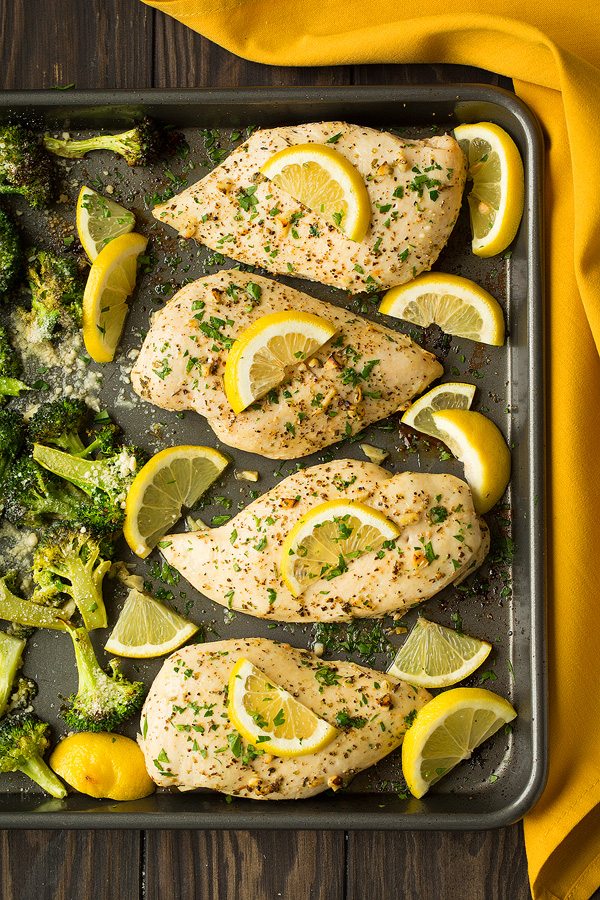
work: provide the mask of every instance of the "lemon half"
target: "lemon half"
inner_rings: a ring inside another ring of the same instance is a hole
[[[274,154],[261,167],[262,174],[304,205],[334,225],[353,241],[361,241],[365,236],[369,226],[371,212],[369,195],[362,176],[349,160],[334,148],[316,143],[308,143],[288,147]]]
[[[236,663],[231,673],[228,686],[228,704],[227,709],[230,720],[239,733],[251,744],[264,752],[283,757],[295,757],[313,753],[330,743],[338,733],[336,729],[297,700],[287,691],[274,683],[266,674],[257,668],[247,659],[242,657]]]
[[[468,197],[471,220],[473,253],[482,257],[489,257],[504,251],[514,239],[522,217],[524,206],[524,175],[523,164],[518,150],[512,138],[501,128],[493,123],[482,122],[475,124],[464,124],[454,129],[454,135],[467,157],[468,177],[472,182],[472,189]]]
[[[147,773],[143,753],[137,744],[129,738],[119,734],[83,732],[67,736],[56,747],[48,760],[52,769],[75,790],[93,797],[125,801],[140,799],[154,793],[154,785]]]

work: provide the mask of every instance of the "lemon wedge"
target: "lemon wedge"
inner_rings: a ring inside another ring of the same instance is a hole
[[[485,661],[492,649],[492,644],[460,633],[420,617],[387,672],[411,684],[429,688],[441,688],[455,684],[470,675]]]
[[[122,735],[110,733],[93,733],[83,732],[66,736],[54,749],[49,761],[53,770],[74,789],[89,796],[120,801],[129,801],[143,798],[153,793],[155,786],[147,773],[143,753],[135,741]]]
[[[385,294],[379,308],[379,312],[425,327],[434,323],[448,334],[500,347],[504,342],[504,316],[498,301],[490,294],[474,282],[464,277],[437,272],[432,272],[420,276],[408,283],[391,289]]]
[[[229,679],[227,711],[231,722],[243,738],[258,749],[270,754],[283,757],[295,757],[314,753],[330,743],[338,733],[335,728],[293,697],[288,691],[275,684],[266,674],[257,668],[248,659],[241,657],[233,668]]]
[[[78,197],[76,209],[76,226],[79,239],[90,261],[94,261],[102,249],[113,239],[123,234],[131,232],[135,226],[135,219],[134,214],[110,199],[105,197],[85,185],[81,189]]]
[[[402,769],[408,788],[415,797],[420,798],[441,778],[463,760],[468,759],[476,748],[517,716],[516,712],[509,702],[495,693],[479,688],[454,688],[435,697],[419,710],[412,725],[406,733],[402,747]]]
[[[402,417],[401,422],[421,432],[440,439],[444,439],[433,423],[432,413],[436,411],[456,408],[461,409],[469,409],[472,403],[476,389],[474,385],[455,382],[447,382],[436,386],[410,405]]]
[[[369,226],[371,212],[368,192],[362,176],[347,158],[331,147],[316,143],[308,143],[288,147],[272,155],[263,165],[260,171],[284,191],[335,226],[353,241],[361,241],[365,236]]]
[[[136,555],[145,558],[177,521],[181,517],[182,509],[192,507],[224,470],[230,461],[223,454],[209,447],[183,445],[162,450],[150,459],[137,474],[127,494],[125,511],[124,536],[129,546]]]
[[[83,336],[86,349],[93,360],[99,363],[112,362],[121,335],[128,309],[127,300],[135,288],[138,256],[146,250],[147,239],[138,233],[128,233],[112,239],[100,252],[91,266],[83,297]]]
[[[149,594],[131,588],[121,612],[105,646],[107,652],[123,657],[132,658],[153,658],[167,654],[178,648],[198,632],[198,626],[167,607]]]
[[[329,322],[316,315],[289,310],[265,315],[256,320],[239,335],[227,357],[224,378],[225,393],[232,409],[238,414],[284,381],[291,369],[309,358],[337,333],[337,328]]]
[[[523,164],[518,150],[512,138],[501,128],[491,122],[459,125],[453,132],[467,158],[468,176],[472,181],[472,190],[468,197],[471,220],[473,254],[483,257],[489,257],[500,253],[508,247],[516,235],[524,210],[524,175]]]
[[[399,528],[381,512],[360,502],[341,500],[332,500],[318,505],[302,516],[286,537],[281,550],[280,567],[282,579],[294,596],[300,595],[310,584],[322,579],[330,580],[344,573],[354,559],[366,553],[377,553],[400,534]]]
[[[456,409],[432,413],[433,423],[440,433],[441,438],[455,456],[463,463],[466,480],[470,486],[476,511],[480,514],[487,512],[498,502],[504,493],[510,479],[511,463],[510,451],[501,433],[495,424],[485,416],[477,412]]]

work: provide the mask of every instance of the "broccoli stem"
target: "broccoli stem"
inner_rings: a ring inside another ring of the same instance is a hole
[[[89,570],[81,559],[78,557],[69,559],[68,566],[72,590],[72,597],[84,620],[85,628],[89,631],[99,628],[107,628],[107,617],[106,610],[101,593],[90,574]],[[101,568],[100,579],[110,567],[110,562],[106,561],[99,568]]]
[[[62,799],[68,794],[63,784],[40,756],[36,756],[24,762],[19,766],[19,770],[25,774],[52,796],[58,799]]]
[[[4,715],[13,690],[13,686],[17,672],[21,665],[23,651],[26,645],[26,641],[8,634],[4,632],[0,632],[0,718]]]
[[[40,628],[47,628],[57,630],[65,630],[67,623],[65,616],[59,609],[52,607],[46,607],[14,595],[8,588],[4,580],[0,579],[0,618],[12,622],[29,627]]]
[[[99,683],[108,682],[109,678],[99,665],[88,633],[85,628],[74,628],[70,627],[69,632],[73,642],[79,679],[78,694],[92,693],[98,690]]]
[[[108,490],[104,482],[102,461],[95,461],[73,456],[68,453],[44,445],[34,444],[33,459],[42,466],[56,475],[63,478],[88,493],[97,488]]]
[[[19,396],[20,392],[26,390],[30,390],[30,387],[18,379],[9,377],[2,376],[0,379],[0,396]]]
[[[99,135],[89,138],[78,140],[65,140],[52,138],[48,135],[44,135],[44,144],[45,148],[56,155],[66,158],[75,159],[82,159],[89,151],[106,150],[125,155],[128,142],[136,138],[137,128],[117,135]]]

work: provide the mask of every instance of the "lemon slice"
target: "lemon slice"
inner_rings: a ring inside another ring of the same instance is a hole
[[[415,797],[420,798],[442,777],[459,763],[471,756],[473,750],[517,716],[516,712],[508,701],[494,693],[480,688],[454,688],[435,697],[419,710],[412,725],[406,733],[402,747],[402,769],[408,788]]]
[[[302,516],[286,537],[281,550],[280,567],[282,578],[293,595],[298,596],[312,583],[322,579],[330,580],[345,572],[354,559],[370,552],[378,552],[399,535],[399,528],[383,514],[363,503],[343,500],[332,500],[318,505]]]
[[[497,426],[481,413],[456,409],[432,413],[432,418],[444,441],[455,456],[463,463],[466,480],[470,486],[476,511],[481,514],[490,510],[504,494],[510,478],[511,464],[510,450]]]
[[[314,753],[331,742],[338,733],[336,729],[297,700],[287,691],[277,685],[263,672],[257,668],[247,659],[241,657],[233,668],[229,679],[227,711],[231,722],[237,730],[250,744],[267,753],[284,757],[295,757]]]
[[[485,661],[492,649],[492,644],[460,633],[420,617],[387,672],[411,684],[429,688],[438,688],[450,686],[469,676]]]
[[[434,272],[425,274],[406,284],[390,289],[385,295],[379,308],[379,312],[422,326],[436,324],[446,333],[459,337],[500,347],[504,342],[504,316],[498,301],[490,294],[471,280],[455,275]]]
[[[289,310],[265,315],[254,322],[239,335],[227,357],[224,378],[224,385],[227,398],[236,415],[280,384],[291,369],[309,358],[337,333],[337,328],[329,322],[316,315]]]
[[[488,258],[505,250],[515,237],[522,217],[524,205],[524,175],[523,164],[518,150],[512,138],[500,127],[491,123],[484,122],[475,124],[464,124],[454,129],[454,136],[467,156],[468,176],[472,181],[472,190],[468,197],[471,220],[473,254]]]
[[[316,143],[307,143],[288,147],[274,154],[261,166],[261,172],[287,193],[334,225],[353,241],[362,241],[368,230],[371,212],[368,192],[362,176],[347,158],[331,147]]]
[[[129,546],[138,556],[145,558],[179,519],[184,507],[192,507],[228,465],[228,459],[216,450],[203,446],[176,446],[159,452],[142,467],[131,484],[126,501],[124,535]]]
[[[476,389],[474,385],[464,383],[448,382],[436,386],[410,405],[402,417],[401,422],[421,432],[443,440],[442,436],[433,423],[432,413],[436,411],[456,408],[463,409],[469,409],[472,403]]]
[[[101,250],[113,239],[123,234],[131,232],[136,224],[134,214],[110,199],[105,197],[85,185],[81,189],[78,197],[76,211],[76,226],[79,239],[91,263],[95,260]]]
[[[147,239],[138,233],[128,233],[115,238],[100,252],[91,266],[83,297],[83,334],[86,350],[95,362],[104,363],[112,361],[121,335],[128,309],[127,302],[135,287],[138,256],[146,249]]]
[[[105,646],[106,651],[122,657],[133,658],[151,658],[164,655],[177,649],[198,631],[198,626],[169,608],[147,593],[132,588],[129,593],[121,612]]]

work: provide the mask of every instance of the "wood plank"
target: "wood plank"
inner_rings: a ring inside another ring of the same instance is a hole
[[[0,57],[3,63],[0,78],[0,88],[5,89],[45,88],[73,83],[79,88],[133,88],[150,86],[152,82],[153,13],[151,9],[132,0],[52,0],[3,0],[0,4]]]
[[[235,832],[213,831],[153,832],[146,834],[145,900],[163,900],[167,897],[175,897],[179,900],[235,900],[246,897],[256,900],[273,900],[278,897],[292,900],[343,900],[345,856],[344,832],[239,831]]]
[[[521,825],[495,831],[475,832],[350,832],[348,840],[348,875],[347,900],[441,900],[526,900],[530,897]]]
[[[140,831],[57,831],[0,831],[0,897],[4,900],[73,900],[80,898],[87,900],[114,900],[118,898],[137,900],[141,889],[140,863]]]

